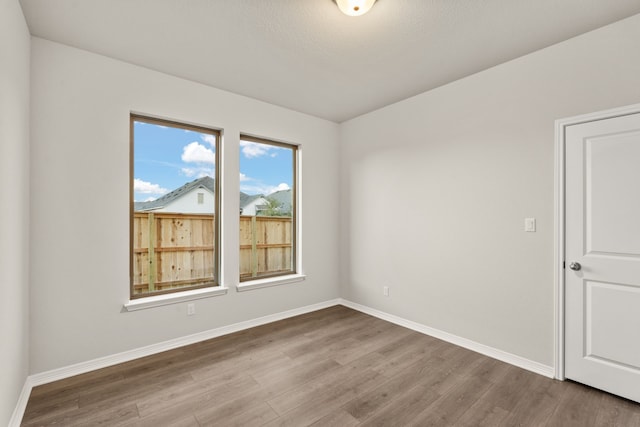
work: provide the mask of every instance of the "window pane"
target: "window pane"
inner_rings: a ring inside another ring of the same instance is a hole
[[[295,272],[295,171],[296,147],[248,137],[241,137],[240,148],[240,280],[243,281]]]
[[[133,201],[131,267],[131,298],[216,285],[216,223],[214,215],[216,203],[215,169],[218,134],[214,131],[139,117],[132,117],[132,189]]]

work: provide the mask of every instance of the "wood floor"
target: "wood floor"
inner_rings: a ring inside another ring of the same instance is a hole
[[[341,306],[330,308],[34,388],[23,421],[24,426],[233,426],[405,426],[640,426],[640,405],[575,383],[555,381]]]

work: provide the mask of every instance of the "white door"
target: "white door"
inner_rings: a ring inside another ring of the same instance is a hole
[[[565,373],[567,378],[640,402],[640,113],[566,126],[565,179],[566,214],[565,223]]]

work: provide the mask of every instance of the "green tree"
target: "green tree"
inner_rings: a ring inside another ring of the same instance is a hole
[[[277,200],[271,197],[265,197],[266,204],[262,205],[260,210],[259,215],[266,216],[291,216],[291,212],[283,210],[283,203],[278,202]]]

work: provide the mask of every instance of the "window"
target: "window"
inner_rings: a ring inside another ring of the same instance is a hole
[[[219,226],[218,215],[218,177],[217,170],[220,135],[218,131],[200,127],[135,115],[130,116],[131,142],[130,277],[130,299],[192,289],[217,286]]]
[[[240,142],[240,281],[245,281],[296,273],[296,204],[297,146],[241,135]]]

